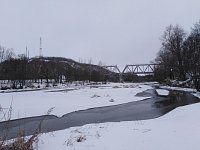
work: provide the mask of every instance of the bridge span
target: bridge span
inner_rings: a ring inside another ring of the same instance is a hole
[[[122,74],[122,75],[127,73],[138,74],[154,74],[155,69],[159,64],[152,63],[150,64],[140,64],[126,65],[122,71],[121,71],[117,65],[103,66],[105,68],[110,71],[117,73]]]
[[[160,64],[151,63],[149,64],[138,64],[126,65],[122,71],[121,71],[117,65],[104,66],[102,66],[106,69],[112,72],[118,73],[119,75],[120,82],[123,81],[123,75],[130,73],[130,74],[135,75],[153,75],[155,71],[156,67]]]

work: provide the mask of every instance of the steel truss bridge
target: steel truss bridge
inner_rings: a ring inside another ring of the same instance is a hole
[[[136,75],[140,74],[144,74],[145,75],[150,74],[154,74],[154,72],[157,65],[158,67],[158,64],[136,64],[132,65],[126,65],[124,69],[122,70],[124,71],[120,71],[119,67],[117,65],[109,66],[103,66],[103,67],[112,72],[118,73],[122,75],[127,73],[138,74]]]
[[[123,75],[128,74],[126,73],[131,73],[133,75],[153,75],[155,71],[155,69],[158,65],[159,64],[155,64],[151,63],[153,64],[140,64],[126,65],[124,69],[121,72],[118,66],[116,65],[106,66],[102,66],[106,69],[112,72],[118,73],[119,75],[120,81],[123,81]]]

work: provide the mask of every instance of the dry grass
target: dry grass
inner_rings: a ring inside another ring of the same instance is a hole
[[[45,117],[41,120],[39,124],[37,129],[35,131],[32,136],[26,137],[24,132],[22,130],[18,135],[18,137],[13,140],[7,140],[9,129],[9,121],[11,120],[12,110],[12,102],[10,106],[10,107],[6,109],[6,112],[0,105],[0,113],[2,113],[4,117],[4,118],[0,120],[0,121],[3,120],[8,122],[7,127],[5,127],[6,131],[5,135],[2,137],[0,137],[0,150],[33,150],[35,149],[33,145],[35,145],[37,144],[39,135],[40,135],[41,127],[42,124],[45,119]],[[52,112],[54,108],[51,108],[47,111],[46,115],[48,115]]]
[[[2,136],[4,137],[0,137],[0,150],[33,150],[33,144],[37,142],[38,140],[39,133],[38,131],[40,130],[35,131],[35,132],[31,137],[27,138],[25,136],[24,132],[19,133],[17,138],[16,138],[13,140],[6,140],[8,136],[9,128],[9,121],[11,120],[12,110],[12,102],[10,106],[10,107],[5,109],[0,106],[0,113],[2,113],[4,117],[0,119],[8,122],[5,128],[6,129],[6,133]]]
[[[38,141],[38,134],[36,134],[32,136],[28,139],[25,138],[25,136],[22,136],[15,139],[16,140],[8,141],[9,142],[2,141],[2,144],[0,146],[0,150],[32,150],[34,149],[33,144],[37,143]]]

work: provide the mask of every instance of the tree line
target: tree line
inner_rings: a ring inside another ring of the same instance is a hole
[[[105,81],[114,81],[114,82],[118,81],[118,74],[109,71],[102,67],[95,65],[91,64],[79,63],[73,60],[65,58],[59,57],[40,57],[28,58],[24,55],[20,55],[16,56],[11,49],[4,49],[3,55],[1,52],[0,73],[0,80],[8,81],[12,83],[12,88],[23,88],[26,84],[27,81],[34,83],[43,83],[41,82],[50,83],[57,83],[77,81],[92,81],[96,82]]]
[[[156,63],[160,64],[156,71],[155,75],[157,80],[161,82],[168,78],[169,79],[174,79],[182,81],[189,79],[187,78],[192,78],[196,89],[200,90],[200,78],[199,80],[200,74],[200,21],[196,23],[195,23],[191,30],[189,34],[186,34],[186,33],[183,28],[179,25],[171,25],[167,27],[163,34],[161,38],[162,46],[155,60],[157,62]]]

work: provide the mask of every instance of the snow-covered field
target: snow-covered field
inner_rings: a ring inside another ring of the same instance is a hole
[[[200,138],[200,104],[194,104],[178,108],[167,114],[159,118],[150,120],[114,123],[92,124],[81,127],[75,127],[68,129],[52,133],[44,134],[39,137],[39,141],[37,147],[41,150],[94,150],[200,150],[200,144],[199,142]]]
[[[87,109],[90,108],[106,106],[115,105],[135,101],[143,100],[148,97],[136,97],[135,95],[140,92],[144,91],[148,89],[153,89],[150,85],[126,83],[127,84],[115,83],[111,83],[104,85],[84,86],[62,87],[55,89],[36,91],[22,92],[4,93],[0,93],[0,105],[2,109],[3,107],[4,113],[8,111],[9,106],[12,106],[12,119],[27,117],[34,116],[42,115],[46,114],[49,109],[53,108],[52,114],[59,116],[61,116],[70,112]],[[3,113],[0,113],[2,115],[0,116],[3,120]],[[64,90],[70,90],[68,91],[62,91]],[[53,90],[55,92],[49,92]]]

